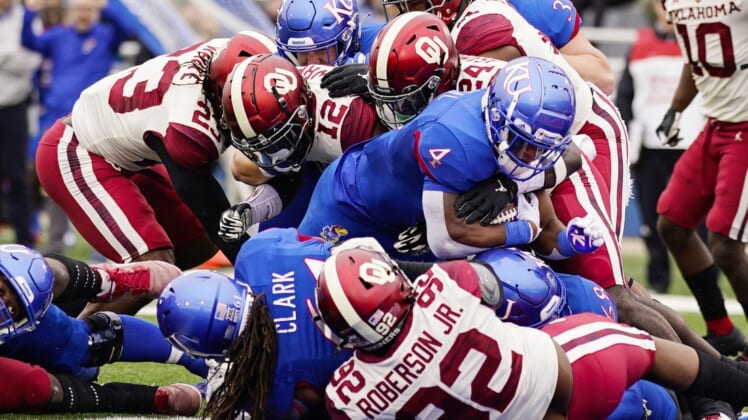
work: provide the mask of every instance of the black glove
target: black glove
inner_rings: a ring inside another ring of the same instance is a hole
[[[671,146],[676,146],[683,139],[679,135],[679,124],[682,113],[671,108],[665,114],[661,123],[656,129],[656,134],[663,145]]]
[[[495,175],[477,184],[470,190],[460,195],[456,200],[454,205],[458,218],[465,218],[465,223],[471,224],[480,221],[481,226],[488,226],[508,204],[514,202],[517,192],[517,184],[503,173],[497,172]]]
[[[221,216],[218,233],[218,236],[226,242],[233,242],[240,239],[252,224],[251,205],[245,202],[241,202],[224,211]]]
[[[421,255],[427,253],[429,250],[426,231],[426,227],[425,222],[414,226],[411,226],[400,232],[393,246],[399,252],[403,254],[414,255]]]
[[[339,66],[332,69],[322,77],[320,86],[328,90],[330,97],[336,98],[351,95],[356,95],[368,100],[369,99],[368,82],[367,76],[368,68],[368,64],[346,64],[348,65]]]

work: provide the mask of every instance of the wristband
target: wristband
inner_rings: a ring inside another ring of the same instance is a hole
[[[529,221],[523,220],[518,220],[504,224],[505,230],[505,241],[504,246],[526,245],[532,241],[532,228]]]
[[[536,191],[544,188],[545,182],[545,171],[535,175],[526,180],[520,181],[515,181],[517,188],[517,193],[524,193]]]
[[[558,240],[558,250],[561,255],[565,257],[570,257],[576,255],[577,253],[572,246],[567,234],[568,229],[563,229],[558,235],[557,242]]]
[[[562,158],[558,159],[556,163],[554,164],[553,169],[555,177],[555,182],[553,187],[554,187],[561,183],[567,176],[567,167],[565,162]]]

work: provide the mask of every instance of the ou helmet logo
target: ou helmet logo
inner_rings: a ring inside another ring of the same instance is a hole
[[[445,43],[440,38],[436,37],[431,38],[425,37],[421,37],[416,40],[415,46],[417,55],[423,59],[428,64],[440,64],[443,56],[447,55],[448,49]]]
[[[298,81],[296,76],[290,71],[285,69],[277,68],[274,71],[267,74],[264,79],[264,87],[268,92],[272,92],[272,88],[274,88],[282,95],[286,94],[298,88]]]
[[[507,75],[504,80],[503,86],[504,90],[512,96],[516,102],[521,94],[532,91],[533,87],[530,81],[529,61],[524,61],[511,65],[505,66],[503,70]]]
[[[396,278],[396,274],[386,262],[376,259],[374,259],[368,262],[364,262],[359,268],[359,275],[365,282],[381,285],[393,282]]]

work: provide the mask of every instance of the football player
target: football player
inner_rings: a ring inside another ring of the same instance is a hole
[[[312,65],[296,68],[292,64],[277,57],[265,55],[254,57],[239,64],[228,78],[223,97],[226,120],[232,132],[233,145],[242,153],[235,153],[232,170],[236,179],[248,184],[258,186],[253,195],[225,212],[221,219],[219,234],[227,241],[238,240],[251,225],[273,218],[292,201],[303,200],[302,212],[292,226],[298,226],[310,196],[301,193],[295,197],[298,186],[298,173],[304,163],[304,174],[320,170],[318,166],[330,163],[352,145],[370,138],[387,130],[378,121],[373,107],[361,98],[352,96],[331,99],[326,89],[319,87],[320,80],[332,67],[321,65]]]
[[[546,36],[553,45],[562,53],[564,57],[583,78],[593,83],[609,96],[614,92],[615,78],[608,61],[604,54],[590,43],[580,28],[581,18],[572,2],[567,0],[524,1],[518,0],[511,0],[507,3],[515,9],[531,24]],[[437,16],[452,30],[458,19],[466,15],[466,9],[472,2],[461,0],[382,0],[386,13],[396,15],[411,11],[426,11]],[[494,22],[489,20],[481,35],[494,40],[502,28],[492,26]],[[506,56],[501,59],[515,58]],[[468,14],[474,13],[474,7]],[[485,5],[478,8],[486,9]]]
[[[453,418],[487,416],[499,418],[605,418],[613,412],[627,387],[646,375],[662,384],[690,394],[717,397],[742,405],[748,402],[748,373],[734,368],[736,362],[714,358],[684,345],[656,338],[641,330],[592,314],[574,315],[558,319],[539,330],[501,322],[483,298],[481,284],[497,277],[490,268],[479,263],[463,261],[438,263],[411,283],[390,256],[367,248],[347,249],[332,255],[322,267],[315,292],[321,318],[337,336],[341,346],[356,349],[354,356],[335,371],[326,390],[328,409],[333,418],[400,416],[407,417],[443,415]],[[600,389],[605,389],[605,398],[600,397]]]
[[[158,293],[166,283],[180,273],[179,269],[157,260],[134,264],[103,267],[92,267],[69,258],[43,257],[35,251],[22,245],[7,244],[0,246],[0,367],[5,379],[0,384],[0,412],[33,411],[58,412],[119,412],[193,415],[199,409],[201,400],[200,391],[188,385],[182,384],[159,387],[129,384],[95,384],[90,382],[98,374],[98,366],[118,360],[136,361],[140,357],[155,357],[147,360],[173,363],[177,360],[197,374],[207,375],[206,362],[189,357],[166,342],[152,323],[104,312],[80,320],[68,316],[52,303],[53,293],[62,291],[62,297],[81,296],[96,299],[109,299],[127,294]]]
[[[504,67],[487,89],[468,93],[452,92],[441,95],[420,114],[401,129],[386,133],[365,143],[352,147],[326,169],[317,185],[309,208],[299,228],[300,232],[336,240],[331,235],[348,233],[352,236],[374,236],[399,259],[425,258],[409,250],[401,251],[406,244],[399,243],[398,236],[406,227],[426,222],[431,258],[459,258],[495,246],[529,244],[544,230],[544,241],[534,242],[544,255],[558,254],[566,257],[582,252],[591,252],[601,245],[601,224],[590,214],[571,221],[567,230],[556,218],[546,193],[519,194],[516,203],[494,224],[483,226],[465,224],[456,215],[453,202],[457,196],[498,171],[521,174],[517,179],[526,179],[551,167],[571,143],[569,134],[574,112],[574,93],[568,80],[559,68],[542,59],[524,58]],[[493,91],[508,98],[504,106],[522,110],[517,119],[484,106]],[[521,74],[506,89],[500,82],[502,74]],[[565,241],[571,231],[578,233],[580,241]],[[494,125],[501,128],[491,132],[490,141],[486,141],[487,127]],[[528,88],[543,94],[519,95]],[[510,195],[502,185],[504,196]],[[529,121],[525,115],[537,117]]]
[[[664,145],[676,144],[683,139],[679,134],[679,121],[682,112],[700,91],[702,101],[701,111],[709,119],[694,142],[684,153],[675,166],[671,177],[657,204],[658,231],[699,304],[703,317],[707,322],[708,340],[733,354],[745,349],[745,339],[728,317],[718,282],[719,272],[724,273],[744,311],[748,315],[748,260],[744,251],[747,242],[745,209],[748,160],[744,138],[748,133],[748,25],[748,9],[730,1],[717,1],[706,4],[691,0],[679,2],[667,1],[662,2],[674,26],[684,63],[678,88],[656,133]],[[704,221],[709,232],[708,247],[701,241],[694,229]]]
[[[331,253],[332,243],[301,235],[294,229],[269,229],[256,234],[242,245],[236,264],[235,280],[217,272],[194,271],[172,281],[158,300],[157,319],[163,335],[175,346],[196,356],[231,362],[220,386],[211,388],[205,415],[211,418],[233,418],[245,408],[253,418],[319,418],[324,415],[323,390],[336,367],[351,355],[348,351],[337,352],[335,345],[318,332],[309,308],[314,303],[313,290],[321,265]]]
[[[230,142],[226,127],[221,122],[221,93],[225,79],[235,63],[256,53],[268,53],[273,45],[265,37],[252,32],[238,34],[229,39],[216,39],[197,44],[176,52],[154,58],[140,65],[106,77],[85,90],[77,101],[71,115],[60,120],[43,136],[36,157],[37,170],[42,186],[51,198],[61,206],[82,236],[101,254],[116,262],[161,260],[186,268],[196,266],[214,255],[218,244],[230,260],[234,258],[239,247],[223,242],[216,234],[220,213],[230,206],[221,187],[211,175],[212,166]],[[149,300],[142,299],[134,302],[124,301],[114,311],[133,313]]]
[[[284,0],[280,7],[276,24],[276,41],[280,54],[297,65],[303,66],[311,64],[337,65],[365,62],[373,39],[381,28],[382,24],[366,25],[364,17],[360,17],[357,2],[342,0]]]

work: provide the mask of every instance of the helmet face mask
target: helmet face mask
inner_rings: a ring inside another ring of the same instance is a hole
[[[256,164],[264,169],[282,164],[293,166],[298,166],[304,161],[310,150],[314,140],[310,137],[311,121],[307,112],[306,105],[300,105],[296,110],[289,114],[289,119],[279,123],[267,130],[266,134],[261,134],[253,138],[238,138],[232,135],[232,145]]]
[[[382,94],[379,88],[370,84],[369,89],[370,96],[374,99],[377,114],[381,121],[389,127],[394,129],[400,127],[417,116],[433,99],[441,80],[440,77],[435,75],[429,78],[426,83],[418,87],[413,86],[403,89],[407,93],[399,94]]]
[[[563,154],[571,141],[571,129],[576,113],[574,91],[570,80],[558,66],[546,60],[535,57],[521,57],[507,63],[501,71],[490,82],[483,99],[484,120],[488,137],[494,149],[499,169],[512,179],[519,181],[527,180],[552,167]]]
[[[367,76],[369,93],[374,100],[379,119],[390,128],[398,128],[419,114],[438,94],[453,89],[459,74],[460,60],[457,49],[446,25],[434,15],[424,12],[409,12],[396,17],[385,25],[374,40],[370,54]]]

